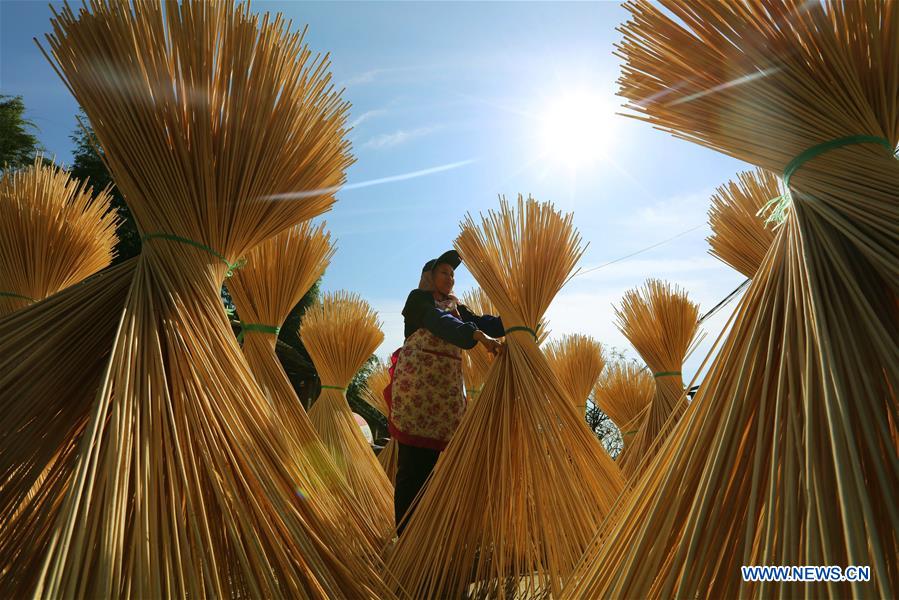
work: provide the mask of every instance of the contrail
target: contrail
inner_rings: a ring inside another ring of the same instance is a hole
[[[343,191],[362,188],[394,182],[407,180],[455,169],[476,162],[474,158],[396,175],[379,178],[348,184],[319,189],[275,194],[262,197],[263,200],[292,200],[318,196]]]

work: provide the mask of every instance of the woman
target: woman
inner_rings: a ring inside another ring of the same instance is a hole
[[[405,320],[405,343],[395,354],[388,406],[388,424],[390,432],[398,444],[398,466],[395,488],[395,518],[399,534],[406,524],[402,520],[461,420],[466,405],[462,390],[461,349],[472,349],[479,342],[493,354],[499,351],[502,343],[494,338],[505,335],[500,317],[475,315],[452,295],[455,268],[462,262],[457,252],[452,250],[425,264],[419,286],[409,294],[402,313]]]

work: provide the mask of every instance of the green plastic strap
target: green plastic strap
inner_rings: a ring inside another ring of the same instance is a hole
[[[784,169],[783,178],[785,186],[789,189],[789,182],[792,175],[806,162],[826,152],[842,147],[850,145],[869,143],[874,143],[881,144],[893,154],[895,149],[886,138],[877,136],[863,135],[856,135],[831,140],[808,148],[792,160]]]
[[[241,258],[233,263],[229,262],[226,257],[212,248],[201,243],[187,238],[165,233],[158,232],[144,235],[141,242],[145,242],[151,239],[161,239],[183,243],[190,245],[207,252],[211,254],[223,262],[228,268],[226,278],[232,276],[234,271],[245,265],[245,259]]]
[[[537,337],[537,333],[533,330],[525,326],[514,326],[505,330],[504,335],[508,335],[510,332],[519,331],[525,331],[531,334],[536,341]]]
[[[654,373],[654,377],[656,378],[668,376],[678,376],[682,375],[682,372],[678,371],[673,371],[669,372],[660,372]]]
[[[632,430],[630,431],[624,432],[620,435],[630,435],[635,434],[640,430]]]
[[[6,292],[0,291],[0,297],[6,297],[20,299],[27,300],[31,302],[37,302],[37,300],[33,298],[23,295],[11,292]]]
[[[782,223],[786,215],[786,210],[792,201],[789,188],[791,176],[806,162],[818,156],[831,150],[850,145],[869,143],[881,144],[895,156],[896,150],[887,139],[879,136],[857,135],[834,139],[811,147],[801,153],[788,163],[783,173],[783,179],[786,190],[784,194],[771,199],[756,214],[761,217],[771,209],[771,213],[765,219],[766,224],[772,223],[777,224]]]
[[[343,391],[347,390],[346,389],[345,387],[328,385],[323,385],[322,384],[321,389],[333,389]]]
[[[238,336],[238,341],[243,341],[245,332],[254,331],[272,334],[276,336],[280,333],[280,327],[266,324],[254,323],[246,323],[241,325],[241,330]]]

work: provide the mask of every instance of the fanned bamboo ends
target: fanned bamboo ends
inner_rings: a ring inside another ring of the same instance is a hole
[[[377,315],[365,301],[357,295],[345,292],[324,295],[320,304],[307,310],[300,325],[300,336],[317,370],[322,386],[321,394],[309,411],[309,418],[333,458],[355,497],[364,516],[384,542],[394,528],[392,486],[355,420],[346,398],[346,388],[356,373],[382,342],[384,338]]]
[[[469,402],[476,399],[482,388],[494,358],[485,348],[482,344],[478,344],[464,352],[462,366],[464,384],[467,398]],[[462,294],[461,302],[477,315],[496,315],[496,309],[481,288],[475,288]]]
[[[655,126],[784,176],[791,203],[772,245],[742,299],[715,360],[682,419],[625,500],[621,519],[600,533],[566,589],[565,598],[606,597],[852,597],[893,598],[899,596],[899,504],[899,450],[892,430],[899,416],[895,390],[899,388],[899,260],[899,163],[893,155],[899,136],[899,5],[894,2],[660,1],[661,7],[647,2],[628,2],[632,18],[624,27],[622,92],[634,110]],[[870,582],[742,582],[740,565],[869,565]]]
[[[111,172],[145,238],[115,339],[78,448],[72,482],[61,503],[45,556],[35,555],[22,566],[37,574],[34,595],[50,597],[99,596],[169,597],[174,596],[370,597],[389,593],[371,566],[336,545],[328,519],[297,493],[292,469],[281,460],[287,451],[282,437],[273,435],[270,405],[250,372],[231,331],[219,295],[226,273],[237,267],[237,258],[265,239],[330,207],[333,197],[308,193],[288,202],[281,195],[329,189],[341,183],[351,159],[345,135],[347,106],[330,87],[326,60],[316,59],[280,17],[255,16],[246,5],[220,1],[96,1],[75,13],[67,6],[52,20],[51,61],[90,119]]]
[[[388,409],[384,395],[384,391],[390,384],[390,376],[387,364],[380,362],[369,376],[361,393],[364,400],[387,418]],[[391,485],[395,485],[398,462],[398,448],[396,440],[391,438],[378,455],[378,461],[384,470]]]
[[[543,350],[558,382],[575,407],[579,415],[583,417],[586,413],[587,401],[592,390],[605,365],[605,359],[602,347],[597,341],[589,336],[578,334],[565,336],[544,346]]]
[[[623,297],[620,309],[615,309],[618,328],[642,357],[656,381],[655,392],[644,419],[640,421],[632,442],[619,459],[619,463],[627,478],[633,477],[658,446],[660,436],[670,431],[670,425],[662,430],[667,419],[679,419],[686,404],[679,402],[684,394],[683,378],[681,372],[682,365],[697,343],[699,307],[689,299],[684,291],[658,280],[649,279],[642,289],[628,291]]]
[[[364,386],[361,392],[362,398],[371,406],[384,416],[386,417],[388,413],[388,409],[384,395],[384,391],[390,383],[390,376],[387,364],[379,361],[368,377]]]
[[[777,179],[771,172],[760,169],[754,171],[738,173],[738,179],[718,188],[713,196],[708,215],[712,235],[707,238],[711,254],[741,273],[751,279],[757,271],[774,239],[773,226],[767,224],[764,212],[769,203],[777,199],[782,194]]]
[[[355,499],[312,425],[276,355],[275,347],[280,327],[291,311],[309,289],[323,274],[335,251],[323,224],[316,226],[306,222],[289,229],[252,249],[246,256],[246,264],[229,279],[227,284],[242,322],[243,352],[258,383],[270,402],[274,415],[272,435],[284,435],[287,452],[282,459],[294,467],[298,493],[321,510],[337,527],[348,526],[348,542],[362,533],[372,544],[381,541],[359,512]]]
[[[43,157],[39,154],[30,167],[5,172],[0,179],[0,317],[65,289],[109,265],[114,255],[117,221],[116,212],[110,210],[111,197],[107,189],[98,192],[94,198],[94,189],[53,165],[45,165]]]
[[[622,488],[621,474],[600,443],[583,424],[568,396],[561,391],[533,333],[554,296],[572,275],[583,250],[570,215],[562,216],[551,205],[520,198],[515,208],[502,199],[500,209],[483,217],[479,225],[468,216],[455,243],[467,267],[495,305],[507,331],[505,347],[491,368],[479,398],[469,406],[456,433],[441,456],[387,565],[412,598],[503,597],[530,598],[549,593],[559,595],[562,583]]]
[[[391,485],[395,487],[398,464],[399,447],[396,439],[391,438],[378,455],[378,461],[385,473]]]
[[[599,407],[619,428],[625,447],[631,444],[640,426],[640,421],[636,420],[649,405],[655,393],[656,387],[655,379],[649,371],[629,361],[620,360],[607,364],[594,389],[594,400]]]
[[[45,554],[62,499],[73,477],[79,439],[87,423],[98,385],[104,373],[136,265],[136,258],[101,272],[46,299],[0,319],[0,483],[0,598],[18,598],[34,587],[39,571],[33,567]]]

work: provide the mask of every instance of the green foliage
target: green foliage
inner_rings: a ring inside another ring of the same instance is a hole
[[[585,420],[590,429],[603,445],[612,458],[616,458],[623,448],[623,441],[618,428],[610,418],[591,400],[588,404]]]
[[[112,206],[117,212],[121,221],[117,230],[118,240],[114,262],[116,264],[138,255],[141,250],[141,240],[135,221],[121,193],[114,183],[104,162],[99,142],[89,124],[86,116],[82,111],[79,116],[80,123],[70,137],[75,145],[71,173],[82,180],[87,179],[97,193],[111,184]]]
[[[281,328],[276,351],[283,366],[300,400],[307,409],[311,406],[312,401],[318,396],[320,389],[320,382],[310,356],[306,350],[299,335],[299,328],[301,320],[307,309],[320,300],[321,293],[320,289],[321,283],[320,278],[301,299],[289,314]]]
[[[7,168],[14,169],[26,166],[32,163],[36,154],[43,150],[36,136],[30,133],[29,129],[37,129],[36,125],[31,121],[24,118],[25,106],[21,96],[0,95],[0,171]]]

